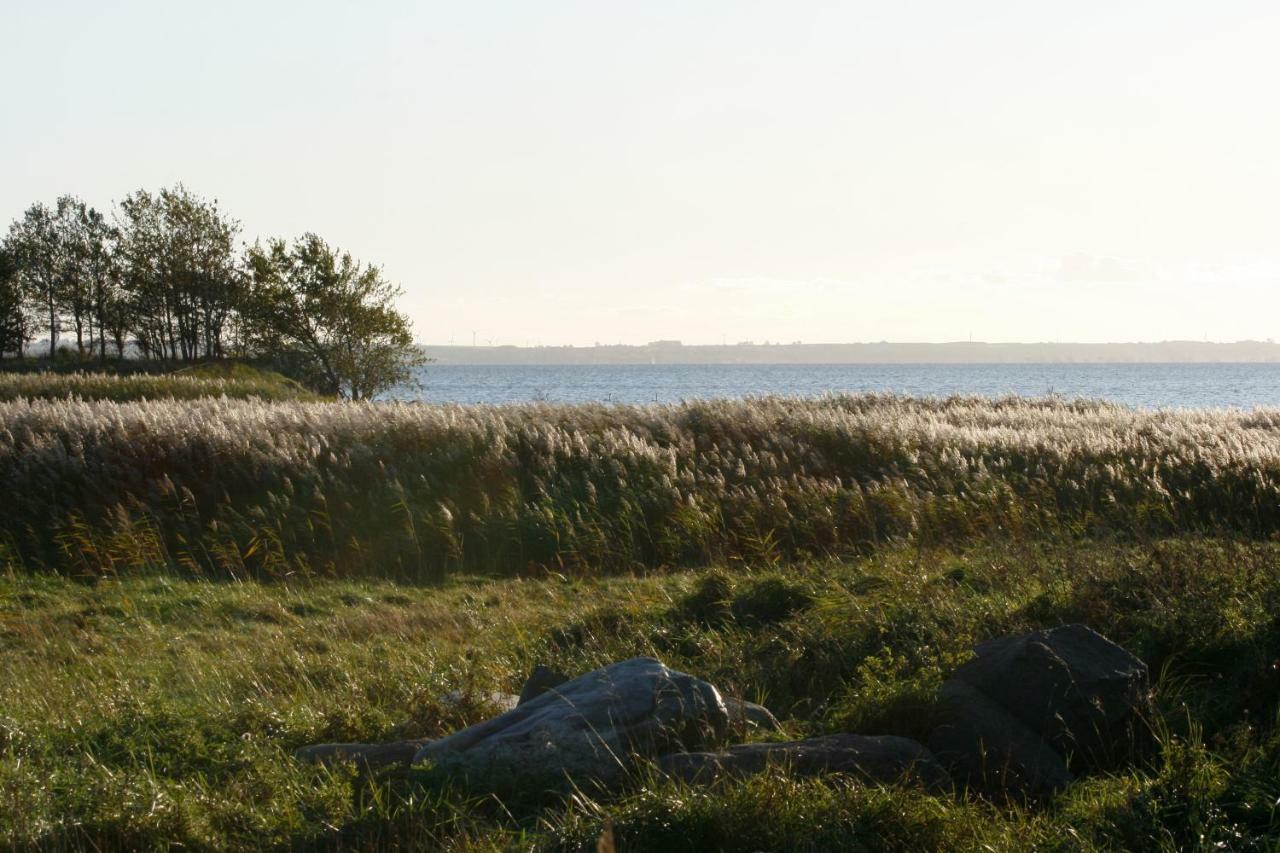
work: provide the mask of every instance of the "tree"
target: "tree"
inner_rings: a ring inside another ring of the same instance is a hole
[[[247,250],[246,264],[251,278],[250,296],[245,305],[247,332],[256,350],[288,362],[305,383],[318,390],[356,400],[369,398],[388,388],[412,380],[414,368],[426,361],[413,343],[408,318],[393,307],[402,290],[384,279],[380,267],[365,265],[310,232],[290,245],[280,239],[255,244]]]
[[[140,190],[125,198],[120,205],[119,242],[124,284],[130,294],[137,338],[144,355],[189,361],[223,356],[227,324],[243,294],[244,279],[236,264],[234,247],[240,224],[222,213],[216,202],[202,199],[180,184],[153,194]]]
[[[124,338],[127,334],[126,316],[123,312],[124,300],[120,289],[119,268],[113,247],[118,237],[118,230],[107,222],[103,214],[94,209],[81,205],[78,231],[82,264],[81,273],[87,281],[91,314],[90,333],[90,351],[94,349],[93,333],[96,328],[97,338],[96,345],[101,361],[105,362],[107,357],[107,336],[110,332],[119,356],[123,356]]]
[[[95,349],[94,333],[105,358],[104,316],[110,292],[114,286],[114,263],[111,246],[113,231],[103,216],[75,196],[64,195],[58,198],[53,209],[37,204],[31,206],[20,220],[13,223],[6,243],[27,297],[47,319],[51,358],[56,352],[60,333],[68,326],[76,335],[77,350],[82,358]]]
[[[83,201],[71,195],[62,195],[57,201],[52,223],[55,245],[54,252],[56,272],[56,300],[58,307],[70,320],[70,327],[75,333],[78,353],[82,360],[85,354],[86,331],[92,349],[94,318],[91,274],[89,268],[96,249],[91,245],[93,238],[87,225],[88,209]]]
[[[111,288],[107,294],[102,308],[101,327],[111,338],[118,359],[124,360],[127,339],[134,326],[136,317],[131,300],[117,282],[115,287]],[[105,345],[102,351],[105,360]]]
[[[17,259],[6,244],[0,247],[0,359],[9,352],[21,357],[31,336],[29,318]]]
[[[12,259],[16,262],[25,295],[48,320],[49,354],[51,358],[56,354],[59,333],[61,329],[60,300],[61,248],[55,226],[55,215],[43,204],[35,203],[24,212],[23,217],[11,224],[7,243]]]

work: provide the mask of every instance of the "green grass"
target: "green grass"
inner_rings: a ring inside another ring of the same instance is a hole
[[[606,826],[631,850],[1272,849],[1280,842],[1280,671],[1280,545],[1182,537],[1144,542],[1002,540],[957,548],[891,547],[864,557],[599,578],[457,579],[432,587],[372,579],[219,582],[160,575],[80,582],[56,576],[13,575],[0,581],[0,845],[8,847],[242,849],[307,847],[592,850]],[[705,791],[643,777],[615,796],[538,799],[502,804],[471,792],[295,765],[288,754],[299,745],[326,740],[373,741],[443,734],[492,714],[482,697],[490,690],[515,691],[535,661],[575,673],[621,658],[646,653],[774,709],[791,736],[840,731],[920,736],[929,727],[933,689],[977,640],[1070,621],[1084,621],[1143,656],[1157,676],[1156,748],[1075,785],[1038,811],[830,780],[792,780],[783,771]],[[440,700],[456,688],[478,698],[456,707]]]
[[[321,399],[296,382],[277,373],[243,364],[227,362],[206,364],[174,369],[164,373],[132,372],[104,372],[90,368],[71,372],[0,370],[0,401],[41,400],[67,400],[123,402],[147,400],[189,400],[208,398],[252,399],[266,401],[296,401]]]

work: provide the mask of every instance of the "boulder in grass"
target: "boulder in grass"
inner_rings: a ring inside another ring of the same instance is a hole
[[[427,762],[436,771],[491,790],[533,790],[560,787],[567,783],[582,785],[614,783],[636,760],[682,749],[697,749],[721,739],[729,727],[728,713],[717,689],[703,680],[672,670],[653,658],[635,658],[598,669],[564,683],[499,716],[424,745],[414,756],[414,763]]]
[[[1074,777],[1069,767],[1082,772],[1111,763],[1132,744],[1133,725],[1148,702],[1148,670],[1141,660],[1086,626],[1077,624],[979,643],[974,658],[957,669],[939,691],[940,726],[929,737],[929,745],[957,778],[965,778],[975,789],[1041,800],[1066,786]]]
[[[1044,739],[1058,752],[1084,768],[1104,763],[1126,739],[1124,730],[1148,701],[1148,669],[1142,661],[1085,625],[1075,624],[981,643],[975,648],[976,656],[954,672],[953,678],[975,688]]]
[[[808,777],[841,773],[874,784],[910,784],[937,793],[952,791],[953,785],[950,776],[927,748],[912,739],[894,736],[863,736],[851,734],[837,734],[790,742],[742,744],[716,752],[689,752],[669,754],[658,759],[657,767],[666,774],[690,783],[703,784],[722,778],[744,776],[761,772],[772,766],[784,767],[795,776]]]
[[[1040,736],[981,692],[961,680],[951,679],[942,685],[938,694],[940,725],[929,735],[928,746],[940,761],[951,769],[955,778],[974,790],[989,794],[1008,794],[1020,799],[1043,800],[1072,782],[1072,776],[1061,756]]]

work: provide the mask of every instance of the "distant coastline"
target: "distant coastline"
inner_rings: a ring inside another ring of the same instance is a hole
[[[563,346],[422,346],[425,355],[439,364],[471,365],[774,364],[930,364],[1137,363],[1280,363],[1280,344],[1268,341],[1211,342],[1179,341],[1089,344],[1083,343],[989,343],[979,342],[915,343],[783,344],[683,345],[674,341],[661,341],[643,345]]]

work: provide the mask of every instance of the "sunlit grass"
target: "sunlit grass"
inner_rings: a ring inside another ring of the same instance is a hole
[[[278,374],[240,364],[211,364],[191,367],[163,374],[98,372],[91,370],[76,372],[0,371],[0,401],[73,399],[87,401],[189,400],[207,397],[279,401],[318,399],[297,383]]]
[[[408,845],[459,849],[562,848],[590,850],[608,825],[631,850],[1022,849],[1145,849],[1264,849],[1280,830],[1273,804],[1280,795],[1280,744],[1275,727],[1280,687],[1272,662],[1280,657],[1280,547],[1174,539],[1143,545],[978,545],[966,550],[897,548],[858,560],[673,573],[645,578],[458,580],[439,586],[411,586],[379,580],[233,583],[154,577],[81,583],[57,577],[12,577],[0,585],[0,846],[140,848],[177,844],[201,849]],[[978,639],[1076,620],[1085,621],[1140,654],[1158,675],[1155,753],[1078,784],[1040,811],[849,784],[848,780],[796,781],[782,773],[702,791],[644,776],[614,795],[499,804],[477,792],[298,766],[289,755],[299,745],[326,740],[375,741],[439,735],[493,714],[489,691],[515,691],[535,661],[575,674],[620,658],[647,653],[771,707],[792,737],[838,731],[918,736],[929,723],[933,689]],[[472,698],[460,704],[443,700],[454,689]]]

